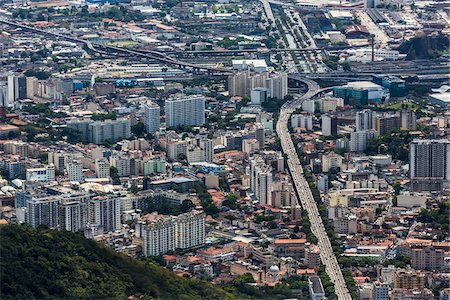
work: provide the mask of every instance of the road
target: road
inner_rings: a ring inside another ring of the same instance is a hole
[[[287,156],[288,166],[299,198],[303,208],[308,212],[312,233],[317,237],[319,246],[321,251],[320,254],[321,260],[324,265],[327,273],[335,286],[335,292],[340,300],[352,300],[336,257],[333,252],[332,246],[327,234],[316,204],[310,189],[308,183],[303,175],[303,170],[290,134],[288,128],[288,121],[291,115],[295,110],[304,100],[309,99],[322,91],[315,81],[304,79],[300,80],[308,85],[308,90],[305,94],[290,103],[285,104],[281,109],[279,119],[276,125],[276,130],[281,142],[283,151]]]
[[[97,43],[90,42],[90,41],[67,35],[51,32],[30,26],[4,19],[0,19],[0,23],[6,24],[12,26],[43,35],[68,40],[76,43],[85,44],[89,49],[98,51],[98,48],[117,53],[130,56],[134,56],[152,59],[164,63],[182,68],[188,67],[193,69],[194,71],[198,70],[202,70],[224,74],[232,74],[233,72],[228,69],[205,66],[203,66],[178,60],[174,58],[169,57],[164,53],[156,51],[149,51],[146,53],[139,52],[134,50]]]
[[[361,22],[361,25],[365,26],[368,30],[370,33],[374,35],[375,42],[377,46],[382,47],[384,47],[390,39],[384,31],[375,23],[372,20],[369,16],[365,11],[360,11],[356,12],[356,14],[359,18]]]

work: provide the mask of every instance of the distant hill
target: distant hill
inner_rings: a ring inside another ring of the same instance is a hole
[[[423,32],[418,32],[415,37],[401,44],[398,49],[402,54],[407,54],[406,58],[407,60],[422,59],[427,59],[436,58],[440,56],[443,52],[448,52],[449,48],[449,40],[448,36],[440,35],[427,35]]]
[[[0,252],[1,260],[0,265],[1,299],[42,299],[46,298],[63,299],[78,299],[82,298],[101,299],[124,299],[132,295],[142,299],[227,299],[236,298],[233,294],[206,282],[196,280],[180,278],[162,267],[142,262],[117,253],[91,240],[86,239],[80,234],[43,228],[33,229],[26,226],[14,225],[0,226]]]

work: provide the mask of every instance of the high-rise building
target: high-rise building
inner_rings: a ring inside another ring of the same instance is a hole
[[[373,300],[389,300],[389,284],[387,283],[383,283],[378,281],[373,283]]]
[[[327,115],[323,115],[322,118],[322,135],[325,136],[336,136],[337,134],[337,119],[335,116]]]
[[[360,131],[367,130],[375,129],[375,118],[377,114],[373,111],[369,109],[365,109],[356,113],[356,131]]]
[[[119,177],[123,177],[130,176],[131,174],[131,158],[127,156],[128,157],[122,156],[117,156],[115,155],[110,158],[110,162],[111,166],[116,168],[117,169],[117,173]]]
[[[373,130],[367,130],[351,132],[350,139],[349,147],[350,151],[355,152],[361,152],[365,150],[367,148],[368,142],[376,136],[376,131],[372,129]]]
[[[164,216],[153,213],[151,219],[145,221],[145,222],[142,226],[144,227],[143,232],[143,251],[145,256],[156,256],[167,252],[176,249],[176,221],[175,217],[171,216]]]
[[[235,74],[231,75],[228,76],[228,89],[230,96],[247,96],[249,93],[250,89],[249,76],[250,76],[248,71],[242,71]]]
[[[167,158],[172,161],[177,161],[180,157],[180,155],[184,155],[187,156],[187,153],[188,141],[184,140],[171,140],[167,142],[166,152],[167,154]]]
[[[410,144],[410,163],[409,168],[412,187],[414,191],[442,191],[442,184],[450,182],[450,141],[446,139],[438,140],[421,140],[415,139]]]
[[[45,197],[43,198],[32,198],[27,200],[27,222],[30,226],[35,228],[40,225],[44,225],[53,228],[57,228],[59,224],[59,199],[54,197]]]
[[[204,124],[205,120],[205,97],[200,95],[194,95],[192,96],[186,96],[179,98],[170,98],[165,101],[166,127],[169,128],[179,126],[199,126]]]
[[[120,217],[121,213],[121,202],[120,198],[108,197],[102,197],[90,200],[89,205],[89,221],[90,225],[101,225],[104,232],[111,232],[117,230],[121,228],[121,221]]]
[[[411,267],[417,270],[421,270],[436,271],[444,270],[446,266],[445,259],[446,253],[445,255],[445,250],[435,247],[431,246],[425,247],[418,246],[411,248]]]
[[[331,153],[322,156],[322,170],[324,173],[329,171],[331,169],[337,169],[342,167],[343,159],[344,158],[340,155],[334,152],[329,152]]]
[[[73,160],[73,155],[69,153],[67,153],[63,151],[52,151],[48,152],[48,163],[50,164],[54,164],[56,169],[56,170],[61,171],[61,172],[65,170],[67,162]]]
[[[425,275],[423,272],[414,270],[412,269],[404,269],[396,272],[394,276],[394,288],[397,289],[423,289],[425,286]]]
[[[83,169],[82,163],[78,161],[73,161],[66,164],[66,168],[69,182],[70,181],[79,181],[77,182],[84,180]]]
[[[110,165],[107,159],[97,159],[95,162],[95,171],[97,178],[109,178],[110,176]]]
[[[147,132],[152,134],[160,130],[160,108],[157,104],[153,102],[150,102],[145,105],[144,106],[144,121],[145,127]]]
[[[263,103],[267,101],[268,95],[268,90],[265,88],[261,87],[257,87],[257,88],[252,89],[250,94],[251,104],[254,105],[260,105]]]
[[[313,129],[313,120],[312,115],[306,114],[293,114],[291,118],[291,127],[294,128],[303,128],[309,131]]]
[[[401,124],[401,129],[404,130],[416,130],[416,125],[417,127],[416,120],[416,114],[411,110],[402,110],[400,114]]]
[[[375,119],[375,130],[376,128],[378,135],[382,135],[395,131],[399,130],[401,126],[400,117],[400,116],[395,114],[391,114],[389,115],[378,115]]]
[[[165,216],[155,213],[149,214],[141,218],[136,227],[137,232],[141,234],[144,243],[143,250],[145,256],[156,256],[178,248],[182,249],[186,249],[205,244],[206,235],[205,230],[205,220],[206,216],[204,212],[195,210],[182,214],[176,217],[172,216]]]
[[[202,152],[202,157],[203,161],[210,162],[214,161],[213,160],[214,150],[214,144],[213,140],[204,138],[206,139],[200,139],[199,142],[199,146]]]
[[[120,119],[112,120],[96,121],[89,124],[88,130],[89,130],[90,137],[89,141],[95,144],[101,144],[107,141],[113,142],[123,138],[129,138],[131,135],[131,124],[129,119],[125,118],[118,118]]]
[[[68,231],[76,232],[85,229],[87,225],[88,221],[88,216],[87,203],[78,201],[69,201],[60,203],[59,208],[59,214],[60,214],[59,218],[60,226],[59,224],[60,229]]]
[[[28,157],[29,155],[29,144],[25,142],[21,141],[9,141],[11,142],[6,142],[3,147],[4,153],[7,154],[11,154],[18,155],[22,157]]]
[[[191,248],[205,243],[205,239],[206,235],[205,230],[205,223],[206,215],[203,211],[199,211],[193,210],[193,211],[179,215],[176,220],[176,247],[182,249]]]
[[[254,193],[260,204],[265,205],[272,205],[272,168],[266,164],[261,156],[254,156],[250,162],[250,188]]]
[[[269,97],[273,98],[282,99],[288,94],[288,78],[287,73],[282,72],[277,74],[272,74],[268,80],[269,96]]]

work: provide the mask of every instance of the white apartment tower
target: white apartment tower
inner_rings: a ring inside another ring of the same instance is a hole
[[[259,156],[256,156],[251,159],[250,164],[250,186],[256,197],[261,205],[272,205],[272,168],[264,162],[263,158]]]
[[[144,106],[144,121],[145,127],[147,132],[152,134],[160,130],[160,108],[157,104],[153,102],[150,102],[145,105]]]
[[[206,235],[205,230],[205,223],[206,215],[204,212],[195,210],[187,213],[181,214],[177,217],[176,224],[176,236],[177,248],[185,249],[193,247],[204,244]]]
[[[165,101],[166,127],[169,128],[179,126],[199,126],[204,124],[205,120],[205,97],[200,95],[194,95],[192,96],[186,96],[178,98],[170,98]]]
[[[97,178],[109,178],[110,176],[110,165],[107,159],[97,159],[95,162],[95,170]]]
[[[121,228],[121,218],[120,220],[121,212],[121,203],[120,198],[112,198],[114,197],[106,198],[99,198],[90,200],[89,205],[89,221],[90,225],[102,225],[104,232],[109,232],[114,231]]]
[[[69,182],[70,181],[77,181],[79,182],[83,180],[84,178],[83,171],[83,167],[81,162],[77,161],[73,161],[66,164],[66,168]]]

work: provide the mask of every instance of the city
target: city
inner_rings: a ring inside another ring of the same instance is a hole
[[[14,299],[229,299],[450,300],[450,65],[449,58],[450,10],[446,1],[372,0],[356,1],[282,0],[198,0],[2,0],[0,7],[0,218],[1,296]]]

